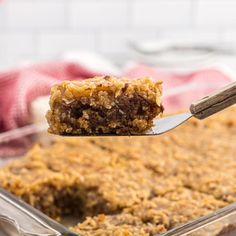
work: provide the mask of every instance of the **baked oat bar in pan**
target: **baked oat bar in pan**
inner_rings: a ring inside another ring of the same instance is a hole
[[[163,108],[160,99],[162,91],[161,81],[153,82],[151,78],[146,77],[138,79],[117,78],[108,76],[98,77],[81,81],[64,81],[60,84],[55,85],[51,90],[50,109],[47,114],[47,120],[49,124],[49,132],[56,134],[129,134],[136,134],[145,132],[153,126],[153,119],[163,112]]]

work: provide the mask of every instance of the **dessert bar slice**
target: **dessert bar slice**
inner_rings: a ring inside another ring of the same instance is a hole
[[[163,112],[163,108],[160,101],[162,91],[161,87],[162,81],[154,82],[149,78],[146,77],[138,79],[133,79],[117,78],[109,76],[97,77],[81,81],[64,81],[60,84],[53,86],[51,91],[50,108],[46,116],[49,124],[49,132],[57,134],[136,134],[145,132],[153,126],[153,119]]]

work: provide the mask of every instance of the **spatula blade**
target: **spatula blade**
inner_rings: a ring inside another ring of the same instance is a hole
[[[192,114],[189,112],[185,112],[187,113],[183,113],[175,115],[168,116],[160,119],[157,119],[151,132],[152,132],[153,135],[159,135],[164,133],[180,125],[184,122],[188,120],[188,119],[192,117]]]

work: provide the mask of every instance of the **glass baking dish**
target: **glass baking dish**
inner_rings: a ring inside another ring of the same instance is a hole
[[[184,235],[193,236],[231,236],[236,235],[236,203],[235,203],[216,211],[209,215],[200,218],[173,229],[163,234],[163,236],[186,236]],[[0,165],[3,165],[9,161],[16,158],[20,158],[34,143],[39,143],[42,145],[48,145],[53,140],[53,136],[46,133],[46,124],[39,124],[35,125],[31,125],[5,133],[6,134],[0,134],[0,156],[1,160]],[[15,233],[6,235],[0,231],[0,234],[6,236],[15,236],[20,235]],[[0,223],[0,229],[1,231],[1,221]]]

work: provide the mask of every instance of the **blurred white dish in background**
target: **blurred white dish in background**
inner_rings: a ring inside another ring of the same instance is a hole
[[[235,55],[234,45],[219,44],[208,42],[204,42],[177,40],[157,40],[155,41],[134,41],[130,42],[130,48],[132,49],[134,58],[138,61],[142,63],[153,65],[160,68],[177,71],[194,70],[214,64],[217,60],[219,55]]]
[[[134,41],[130,43],[130,46],[134,48],[136,50],[144,54],[157,54],[164,53],[167,51],[175,51],[180,52],[184,51],[205,52],[203,53],[211,52],[227,54],[235,54],[235,50],[232,49],[236,46],[235,45],[222,43],[213,43],[208,41],[182,40],[154,40],[150,41]]]

